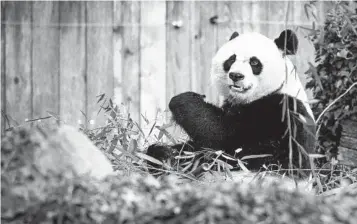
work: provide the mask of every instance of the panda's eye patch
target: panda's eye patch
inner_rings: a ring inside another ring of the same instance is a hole
[[[236,55],[234,54],[228,58],[223,64],[223,69],[226,73],[227,72],[229,71],[231,67],[234,63],[236,60]]]
[[[250,65],[255,66],[259,65],[259,61],[256,57],[252,57],[251,59],[250,57]]]
[[[254,56],[249,59],[249,63],[251,66],[253,74],[258,75],[261,73],[263,66],[259,59],[256,57]]]

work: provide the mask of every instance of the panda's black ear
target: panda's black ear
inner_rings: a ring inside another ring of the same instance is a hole
[[[234,31],[229,40],[229,41],[237,37],[238,35],[239,37],[239,33],[235,31],[235,33]]]
[[[281,33],[278,38],[277,37],[274,41],[278,48],[286,53],[286,55],[292,55],[296,54],[298,46],[298,39],[295,33],[291,30],[287,29],[282,32]]]

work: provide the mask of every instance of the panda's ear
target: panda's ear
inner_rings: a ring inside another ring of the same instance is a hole
[[[229,41],[237,37],[238,35],[239,37],[239,33],[235,31],[235,33],[234,31],[229,40]]]
[[[278,38],[277,37],[274,41],[278,48],[284,52],[285,52],[286,55],[292,55],[296,54],[298,46],[298,39],[295,33],[291,30],[287,29],[282,32],[281,33]]]

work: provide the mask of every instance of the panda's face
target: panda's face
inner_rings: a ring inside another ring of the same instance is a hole
[[[211,76],[213,82],[224,97],[234,103],[241,104],[248,103],[270,94],[281,89],[287,74],[287,62],[288,58],[283,56],[282,52],[274,41],[258,33],[245,33],[234,38],[223,45],[218,51],[212,61]],[[288,65],[292,65],[288,60]]]

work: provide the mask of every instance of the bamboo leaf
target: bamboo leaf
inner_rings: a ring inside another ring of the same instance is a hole
[[[150,156],[149,156],[146,154],[140,152],[136,152],[135,155],[140,158],[145,160],[149,161],[158,165],[162,165],[164,164],[160,161]]]
[[[160,130],[159,136],[162,136],[158,139],[161,139],[163,134],[164,135],[174,144],[177,144],[175,139],[172,137],[170,133],[161,127],[159,126],[154,126]]]
[[[242,148],[239,148],[235,150],[235,153],[238,153],[242,151]]]
[[[326,156],[327,155],[319,154],[309,154],[308,156],[311,158],[325,158]]]
[[[114,137],[112,141],[111,140],[111,145],[109,149],[108,148],[108,153],[112,153],[117,145],[118,141],[119,141],[119,137],[117,135],[115,136]]]
[[[49,115],[59,121],[60,119],[59,115],[55,113],[50,111],[46,111]]]
[[[131,153],[127,152],[124,148],[120,147],[117,146],[116,149],[117,149],[126,156],[129,157],[135,161],[139,160],[136,158],[138,157],[136,157]]]
[[[233,178],[233,176],[230,169],[226,168],[228,169],[225,169],[225,172],[231,180],[235,180]]]
[[[191,162],[189,163],[187,163],[189,164],[185,166],[182,170],[182,172],[186,172],[191,166],[192,168],[193,163]]]
[[[152,132],[156,124],[156,121],[155,121],[150,130],[148,135],[149,137]]]
[[[182,156],[181,155],[173,157],[176,159],[188,159],[196,157],[194,156],[196,155],[192,155]]]
[[[237,161],[238,160],[229,156],[227,156],[223,154],[221,156],[226,159],[233,161]]]
[[[233,166],[219,159],[218,159],[215,161],[223,167],[225,167],[225,169],[233,169]]]
[[[241,160],[238,159],[238,164],[243,171],[250,172],[246,167]]]
[[[147,125],[149,124],[149,121],[142,113],[141,116],[144,120]]]
[[[100,98],[97,100],[97,104],[98,103],[103,100],[103,99],[105,95],[104,93],[102,94],[101,94],[95,97]]]
[[[135,152],[137,149],[137,144],[138,146],[137,140],[133,139],[131,139],[131,142],[130,140],[129,145],[127,149],[128,152],[131,153]]]
[[[258,158],[262,158],[272,156],[272,154],[262,154],[260,155],[253,155],[245,156],[240,159],[241,160],[243,161],[244,160]]]

